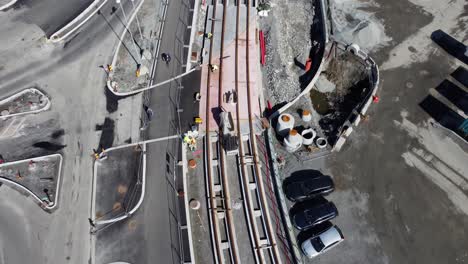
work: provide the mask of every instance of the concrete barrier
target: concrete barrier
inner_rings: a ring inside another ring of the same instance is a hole
[[[60,42],[69,36],[88,21],[108,0],[96,0],[79,15],[66,25],[50,36],[49,40],[54,43]]]

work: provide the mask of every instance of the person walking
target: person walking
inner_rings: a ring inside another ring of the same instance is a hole
[[[161,54],[162,60],[166,62],[166,65],[167,63],[168,65],[171,60],[171,56],[167,53],[163,53]]]

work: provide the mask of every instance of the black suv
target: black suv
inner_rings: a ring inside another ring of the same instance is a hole
[[[298,203],[290,210],[290,214],[292,222],[295,227],[300,230],[305,230],[322,223],[330,220],[338,216],[338,211],[336,207],[333,202],[330,202],[321,196],[310,200]]]
[[[334,191],[334,184],[332,178],[329,176],[324,175],[317,171],[310,170],[308,171],[304,171],[296,172],[292,175],[285,180],[283,186],[286,197],[293,202],[297,202],[306,200],[321,195],[325,195],[329,194]],[[294,174],[298,174],[301,176],[297,178]]]

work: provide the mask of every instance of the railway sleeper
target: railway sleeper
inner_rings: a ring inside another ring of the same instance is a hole
[[[249,190],[255,190],[257,188],[257,184],[255,183],[251,183],[253,182],[249,183]]]
[[[223,209],[216,209],[216,213],[219,219],[224,219],[226,215],[225,211],[227,210]]]
[[[262,217],[262,213],[260,209],[254,209],[254,216],[257,217]]]
[[[222,190],[222,185],[220,184],[214,184],[213,188],[215,192],[221,192]],[[219,198],[217,197],[221,198],[222,197],[217,196],[216,198]]]
[[[272,247],[268,240],[269,239],[264,238],[262,239],[260,239],[259,244],[260,244],[259,249],[270,249]]]
[[[230,242],[229,241],[225,241],[221,243],[221,249],[225,250],[223,249],[229,249],[230,247]]]

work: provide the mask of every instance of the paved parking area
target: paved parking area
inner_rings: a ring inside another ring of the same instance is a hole
[[[335,249],[307,263],[468,263],[468,231],[466,227],[468,223],[467,205],[468,193],[466,186],[468,171],[468,144],[445,130],[430,124],[430,116],[419,105],[429,94],[461,64],[430,41],[430,34],[440,28],[448,32],[466,43],[466,35],[461,17],[463,1],[378,1],[380,7],[376,9],[376,18],[383,22],[386,33],[392,40],[388,46],[371,53],[381,67],[380,103],[371,108],[369,121],[361,124],[341,152],[324,160],[297,165],[303,168],[318,168],[334,177],[337,190],[328,197],[338,208],[340,215],[334,222],[342,228],[346,240]],[[440,10],[451,14],[442,17]]]

